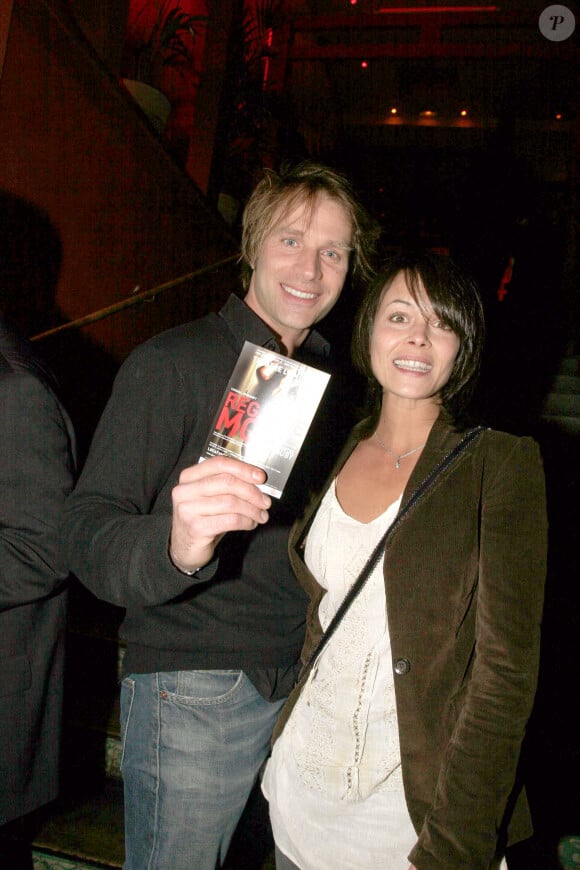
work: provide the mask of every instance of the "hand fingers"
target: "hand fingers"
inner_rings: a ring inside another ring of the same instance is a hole
[[[266,507],[270,505],[270,498],[259,491],[255,485],[241,482],[234,478],[230,478],[242,491],[242,496],[232,492],[219,491],[215,493],[199,494],[200,483],[180,485],[173,490],[173,514],[171,538],[171,554],[175,564],[187,567],[198,567],[207,563],[212,556],[217,541],[226,533],[232,531],[249,531],[268,521],[269,516]],[[221,479],[228,475],[215,475],[210,480],[210,490],[212,484],[221,487]]]
[[[188,527],[189,534],[193,536],[209,536],[235,529],[249,529],[268,520],[267,510],[271,507],[271,498],[259,490],[257,484],[264,482],[266,475],[261,469],[227,457],[214,457],[195,466],[184,469],[172,494],[175,519]]]
[[[213,514],[225,511],[231,512],[238,500],[247,503],[257,509],[268,509],[271,504],[271,498],[260,490],[255,482],[249,482],[236,475],[228,472],[215,474],[204,478],[188,481],[181,475],[180,482],[173,490],[173,500],[174,506],[187,502],[198,505],[200,512],[204,514]]]
[[[216,456],[182,470],[179,480],[180,483],[189,483],[205,479],[217,474],[229,474],[253,484],[261,484],[265,482],[267,475],[263,470],[255,466],[230,457],[222,456]]]
[[[195,492],[190,492],[194,485],[186,485],[178,487],[174,490],[173,499],[174,518],[187,526],[192,536],[210,536],[234,529],[243,529],[254,528],[256,524],[265,523],[268,519],[268,509],[271,504],[270,497],[262,493],[252,484],[241,484],[234,479],[231,491],[223,491],[221,481],[212,480],[208,485],[205,492],[200,493],[197,486]]]

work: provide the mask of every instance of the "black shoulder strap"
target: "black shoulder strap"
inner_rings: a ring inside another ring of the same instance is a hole
[[[358,577],[349,590],[304,668],[303,673],[309,669],[320,654],[342,621],[346,612],[356,598],[395,534],[409,513],[433,486],[442,473],[447,470],[466,448],[487,428],[483,426],[477,426],[467,432],[458,444],[442,458],[438,465],[432,470],[413,492],[392,523],[377,544],[361,571]]]

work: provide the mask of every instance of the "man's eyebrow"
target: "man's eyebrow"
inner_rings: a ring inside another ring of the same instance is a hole
[[[303,237],[305,233],[302,230],[292,226],[280,226],[276,228],[276,232],[285,233],[296,236]],[[330,240],[321,247],[337,247],[349,251],[353,251],[354,247],[350,243],[342,241]]]
[[[297,236],[304,236],[304,231],[296,227],[288,225],[280,225],[275,227],[273,231],[277,233],[285,233]]]

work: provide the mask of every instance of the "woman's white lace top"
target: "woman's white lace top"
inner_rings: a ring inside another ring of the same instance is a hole
[[[270,803],[270,815],[277,847],[303,870],[371,870],[375,868],[408,870],[407,856],[416,839],[403,792],[390,644],[388,633],[382,559],[316,663],[285,728],[276,743],[264,775],[263,790]],[[372,522],[364,524],[346,515],[338,502],[334,483],[323,499],[308,535],[304,559],[319,583],[328,590],[318,609],[322,625],[325,629],[377,543],[397,515],[400,499]]]
[[[390,645],[387,627],[383,569],[381,560],[348,611],[342,623],[316,665],[286,728],[287,739],[301,779],[306,786],[329,797],[345,801],[356,801],[367,796],[377,788],[400,787],[400,757]],[[396,516],[400,499],[374,520],[366,524],[353,519],[342,510],[333,483],[322,502],[307,538],[305,554],[305,562],[317,580],[327,591],[320,605],[319,616],[324,630],[327,626],[380,538]]]

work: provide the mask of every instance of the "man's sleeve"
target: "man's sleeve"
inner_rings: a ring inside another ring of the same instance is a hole
[[[176,367],[165,353],[149,345],[138,348],[123,365],[116,379],[112,395],[97,429],[82,475],[65,509],[63,528],[63,548],[69,569],[98,597],[123,608],[131,604],[146,606],[161,604],[176,597],[202,578],[184,575],[172,566],[167,555],[171,525],[171,509],[152,511],[162,490],[168,499],[168,490],[178,481],[180,456],[186,465],[198,461],[196,457],[182,457],[185,440],[186,402],[195,403],[195,396],[186,396],[184,384]]]
[[[42,382],[32,375],[22,372],[0,376],[0,443],[2,454],[0,458],[0,611],[42,599],[50,595],[67,575],[57,568],[58,550],[58,529],[65,500],[73,486],[73,460],[69,432],[56,398]]]

